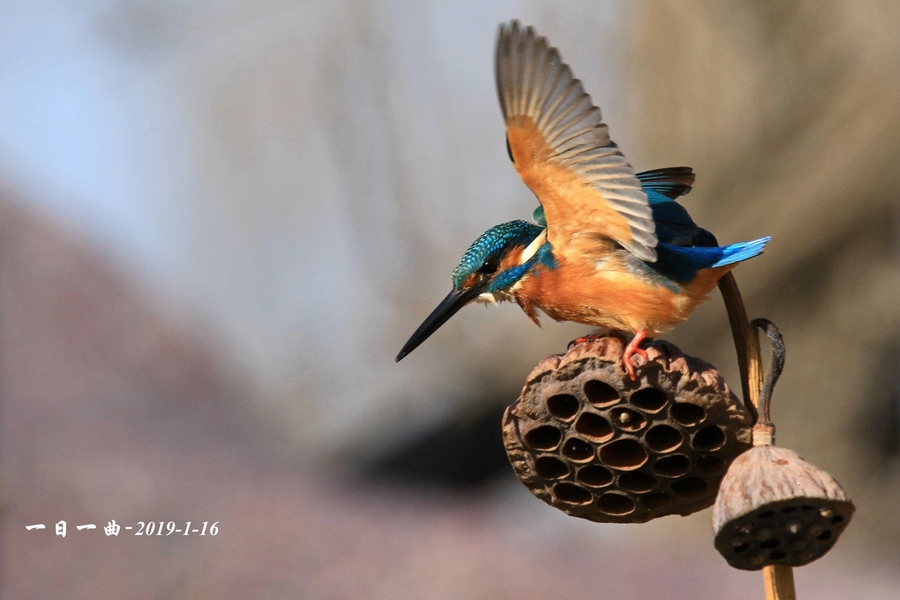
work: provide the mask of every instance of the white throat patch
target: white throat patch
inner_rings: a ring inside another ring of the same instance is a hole
[[[533,257],[541,246],[547,241],[547,230],[545,227],[538,236],[524,249],[523,249],[519,264],[523,264]]]

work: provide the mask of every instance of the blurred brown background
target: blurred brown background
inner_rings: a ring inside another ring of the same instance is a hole
[[[517,17],[551,39],[602,109],[615,138],[637,169],[691,164],[699,180],[684,205],[723,242],[773,235],[766,254],[736,270],[750,314],[776,321],[787,341],[788,364],[773,401],[779,442],[835,475],[857,503],[856,519],[830,555],[796,572],[798,598],[896,598],[899,585],[900,495],[900,203],[900,5],[884,0],[832,2],[382,2],[39,1],[3,5],[0,36],[0,592],[2,598],[761,598],[761,575],[731,570],[712,548],[708,511],[637,526],[604,526],[569,518],[536,500],[513,478],[499,442],[499,417],[534,364],[584,330],[572,325],[532,326],[515,306],[464,310],[400,365],[392,360],[406,338],[448,290],[451,269],[470,242],[491,224],[528,216],[535,202],[508,162],[493,84],[493,46],[497,23]],[[716,296],[667,338],[719,366],[739,388],[725,311]],[[113,518],[123,526],[143,521],[220,522],[218,536],[106,537],[101,527]],[[70,526],[65,540],[52,534],[59,519]]]

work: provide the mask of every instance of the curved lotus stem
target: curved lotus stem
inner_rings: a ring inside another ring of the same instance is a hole
[[[758,334],[749,322],[740,292],[733,274],[728,272],[719,282],[719,288],[725,303],[731,326],[736,348],[741,377],[744,402],[748,410],[755,412],[759,409],[760,393],[763,386],[763,373]],[[767,600],[796,600],[796,595],[792,568],[784,565],[770,565],[763,568],[764,582]],[[768,406],[764,417],[768,421]]]

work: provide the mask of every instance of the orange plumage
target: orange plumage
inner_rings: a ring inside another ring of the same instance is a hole
[[[556,321],[571,321],[604,328],[633,333],[644,330],[651,338],[686,320],[698,303],[703,302],[722,276],[733,268],[734,264],[699,271],[698,276],[677,293],[666,287],[635,277],[615,258],[606,261],[600,275],[594,260],[580,260],[576,257],[563,256],[559,258],[559,265],[554,269],[539,268],[537,276],[524,279],[512,292],[514,299],[532,319],[536,319],[535,309],[539,309]]]

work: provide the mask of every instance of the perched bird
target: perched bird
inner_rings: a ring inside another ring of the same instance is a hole
[[[540,202],[533,216],[535,224],[520,220],[497,225],[480,236],[465,253],[452,275],[453,289],[407,341],[395,360],[403,359],[465,305],[473,301],[486,302],[515,301],[536,324],[538,308],[556,321],[572,321],[634,335],[624,350],[623,363],[634,380],[633,354],[647,355],[639,346],[647,336],[655,336],[688,318],[692,311],[737,263],[760,254],[770,237],[719,247],[713,235],[697,226],[676,199],[690,191],[696,177],[688,166],[635,173],[611,138],[598,110],[555,48],[531,29],[513,22],[501,25],[496,46],[496,83],[506,127],[507,150],[518,173]]]

